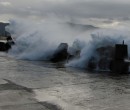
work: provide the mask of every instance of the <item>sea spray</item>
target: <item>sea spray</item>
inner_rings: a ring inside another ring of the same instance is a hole
[[[66,66],[77,67],[82,68],[86,68],[88,67],[88,63],[93,56],[98,63],[100,56],[98,56],[99,54],[97,53],[97,49],[103,47],[109,46],[114,47],[116,43],[117,44],[121,44],[125,39],[125,43],[129,46],[127,47],[130,47],[130,43],[129,44],[130,38],[129,39],[130,32],[126,31],[105,29],[100,30],[96,31],[91,34],[91,39],[89,39],[81,50],[80,57],[76,59],[69,61],[66,65]],[[130,55],[130,48],[129,49],[129,57]],[[98,69],[98,65],[97,68],[95,69]]]
[[[9,52],[9,55],[11,55],[16,58],[20,59],[33,60],[49,60],[51,59],[54,52],[60,43],[68,43],[69,47],[68,51],[70,54],[74,54],[78,49],[79,53],[79,57],[70,60],[66,65],[66,66],[70,66],[82,68],[86,68],[91,57],[94,56],[97,60],[98,61],[99,56],[97,55],[96,50],[98,48],[106,46],[113,46],[117,43],[121,44],[124,39],[125,43],[126,45],[127,43],[129,50],[129,56],[130,54],[130,37],[129,39],[130,32],[119,29],[120,30],[108,29],[99,29],[91,34],[87,34],[89,33],[93,31],[93,30],[89,31],[89,32],[83,28],[84,26],[81,28],[75,28],[76,25],[72,26],[69,25],[64,23],[48,22],[41,22],[36,23],[28,21],[23,20],[23,21],[16,20],[12,20],[11,19],[10,24],[7,28],[7,29],[11,34],[11,35],[15,41],[15,44]]]
[[[9,54],[19,59],[36,60],[47,60],[52,55],[55,48],[56,48],[55,45],[51,44],[52,43],[48,41],[44,36],[44,35],[40,29],[42,29],[37,25],[39,24],[30,23],[15,21],[10,21],[10,25],[11,26],[7,27],[7,31],[9,31],[10,32],[12,36],[15,41],[15,44],[9,52]]]
[[[15,41],[15,44],[9,52],[9,54],[19,59],[36,60],[49,60],[52,56],[54,52],[54,51],[60,43],[68,43],[69,45],[72,44],[75,39],[80,37],[82,33],[83,34],[87,35],[87,31],[88,27],[86,26],[87,27],[80,25],[73,25],[73,26],[67,23],[59,23],[50,21],[46,22],[39,22],[35,23],[30,21],[20,20],[10,20],[10,24],[6,29],[7,31],[11,33],[11,35]],[[86,39],[86,37],[82,36],[81,38],[84,39],[82,38]]]
[[[68,49],[68,53],[71,55],[76,55],[78,51],[79,53],[81,51],[84,46],[85,48],[86,42],[84,41],[82,41],[78,39],[77,39],[73,42],[72,47],[71,45]]]

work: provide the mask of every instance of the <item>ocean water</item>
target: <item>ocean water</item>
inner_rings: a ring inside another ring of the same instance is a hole
[[[113,75],[109,73],[102,72],[102,73],[93,72],[89,72],[85,70],[75,69],[76,68],[63,67],[62,65],[49,62],[41,61],[28,61],[15,59],[10,57],[5,53],[0,53],[0,84],[4,84],[8,80],[18,85],[28,88],[32,90],[34,95],[31,97],[39,102],[51,104],[55,105],[60,108],[58,109],[64,110],[130,110],[130,76],[129,74],[125,75]]]
[[[24,101],[20,101],[23,103],[27,99],[32,101],[32,98],[36,102],[49,107],[53,107],[49,110],[130,110],[130,74],[122,75],[114,74],[106,72],[90,72],[86,70],[86,66],[91,56],[96,56],[95,51],[98,48],[106,46],[113,46],[116,44],[121,44],[123,39],[128,46],[129,57],[130,55],[130,37],[129,39],[130,32],[125,30],[117,29],[102,29],[96,28],[89,30],[84,29],[82,26],[74,28],[67,24],[51,22],[47,23],[34,23],[27,21],[12,20],[6,30],[11,33],[12,38],[14,39],[15,43],[10,50],[6,53],[0,53],[0,83],[1,85],[11,82],[11,84],[15,84],[15,88],[17,89],[16,85],[20,88],[24,88],[27,92],[31,91],[33,94],[30,98],[22,97]],[[74,59],[63,64],[59,63],[53,63],[49,62],[49,61],[58,45],[63,42],[68,43],[69,47],[68,52],[74,52],[71,50],[80,50],[80,57]],[[8,98],[5,96],[6,100],[14,98]],[[30,110],[28,109],[22,109],[23,110]],[[2,109],[5,110],[10,110],[10,109]],[[9,96],[13,93],[11,92]],[[2,97],[1,92],[0,97]],[[11,103],[10,101],[7,105]],[[5,105],[5,102],[2,103]],[[14,106],[16,103],[13,103]],[[23,94],[23,92],[20,93]]]
[[[35,61],[47,60],[45,61],[47,61],[51,59],[54,52],[57,48],[60,43],[67,43],[69,47],[68,49],[68,53],[76,53],[76,51],[80,51],[80,57],[79,57],[67,62],[65,65],[68,67],[82,68],[86,68],[86,66],[88,63],[89,59],[93,56],[98,61],[100,58],[96,52],[97,47],[98,48],[105,47],[110,47],[108,46],[114,47],[116,43],[117,44],[122,44],[123,40],[125,42],[124,43],[128,45],[128,53],[130,57],[130,39],[129,34],[130,36],[130,31],[123,29],[103,29],[95,27],[91,28],[87,25],[82,25],[76,24],[74,25],[66,23],[49,22],[45,23],[46,22],[40,23],[36,23],[29,21],[10,20],[10,25],[6,28],[9,33],[11,33],[11,35],[15,42],[15,45],[13,45],[11,50],[7,53],[12,57],[16,59]]]

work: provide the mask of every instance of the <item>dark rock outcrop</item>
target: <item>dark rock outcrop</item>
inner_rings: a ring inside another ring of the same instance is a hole
[[[128,56],[128,46],[124,44],[124,42],[123,40],[123,44],[116,44],[115,47],[115,52],[113,60],[111,61],[110,70],[115,73],[119,73],[122,74],[130,72],[129,71],[129,64],[130,62],[125,61],[127,59],[129,61]]]
[[[0,51],[4,51],[2,52],[7,51],[11,48],[11,44],[7,42],[6,43],[4,42],[0,42]]]
[[[58,47],[54,53],[52,58],[51,59],[52,62],[61,62],[67,60],[67,58],[69,55],[67,51],[68,49],[68,44],[66,43],[61,43]]]
[[[0,51],[7,51],[7,47],[9,47],[5,44],[7,43],[1,42],[0,43]]]
[[[88,62],[88,64],[87,68],[93,70],[95,69],[106,70],[110,69],[110,64],[114,56],[114,53],[115,47],[111,46],[107,46],[98,48],[95,50],[95,54],[92,56]]]
[[[7,42],[2,42],[1,40],[0,45],[0,51],[4,51],[2,52],[7,51],[13,46],[11,45],[14,45],[15,44],[12,38],[11,37],[10,35],[8,38],[7,36]]]
[[[88,66],[87,64],[88,69],[95,70],[95,69],[98,70],[108,70],[112,72],[113,73],[121,74],[128,73],[129,71],[129,62],[125,61],[125,59],[128,59],[128,51],[127,47],[129,47],[123,43],[124,44],[117,44],[113,47],[114,46],[109,46],[101,47],[96,49],[95,52],[94,56],[92,56],[88,62]]]

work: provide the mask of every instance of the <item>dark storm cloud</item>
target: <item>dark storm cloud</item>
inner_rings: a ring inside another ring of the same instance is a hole
[[[119,0],[111,1],[113,0],[81,0],[83,1],[79,0],[9,0],[3,1],[1,0],[0,3],[0,14],[8,14],[19,17],[23,17],[35,16],[41,18],[46,18],[49,16],[56,16],[61,19],[63,18],[80,19],[96,18],[99,19],[117,19],[126,20],[126,18],[128,19],[130,15],[130,2],[126,0],[123,1]]]

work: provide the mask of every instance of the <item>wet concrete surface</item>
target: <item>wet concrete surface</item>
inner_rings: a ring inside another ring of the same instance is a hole
[[[0,110],[49,110],[49,109],[37,101],[33,98],[34,96],[34,94],[31,89],[18,85],[10,81],[5,79],[8,82],[5,84],[0,84]]]
[[[34,97],[36,96],[34,92],[33,91],[34,87],[32,86],[28,86],[29,83],[29,85],[33,85],[34,84],[29,82],[33,80],[35,79],[35,77],[34,75],[34,79],[31,80],[31,76],[28,80],[25,79],[29,76],[27,75],[25,75],[24,71],[26,71],[24,67],[23,67],[19,69],[16,67],[19,67],[16,62],[18,61],[13,61],[12,59],[8,59],[8,58],[3,57],[1,58],[0,59],[1,60],[0,67],[0,101],[0,110],[62,110],[57,105],[49,103],[50,102],[40,102],[36,99]],[[40,81],[38,79],[39,83],[40,85]],[[35,85],[33,86],[37,87],[37,85]],[[28,83],[27,86],[26,84],[27,82]],[[31,75],[33,76],[32,73]],[[31,87],[33,88],[28,88]],[[24,64],[23,62],[22,64]],[[35,66],[34,64],[33,66]],[[25,83],[23,83],[24,81]],[[37,78],[36,79],[37,81]]]
[[[130,75],[113,76],[106,73],[91,73],[84,71],[66,68],[55,68],[55,66],[46,62],[47,63],[40,62],[36,62],[16,60],[8,57],[0,57],[0,110],[130,110]]]

